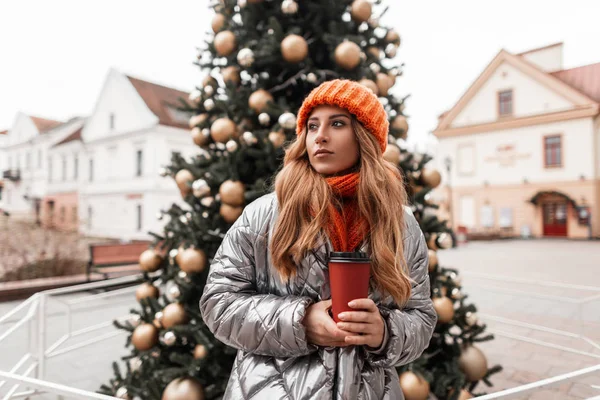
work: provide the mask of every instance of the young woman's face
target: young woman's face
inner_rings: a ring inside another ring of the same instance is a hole
[[[306,148],[311,166],[319,173],[323,175],[332,175],[351,168],[357,164],[360,154],[358,141],[351,124],[351,114],[346,110],[337,106],[325,105],[320,105],[311,112],[307,122]]]

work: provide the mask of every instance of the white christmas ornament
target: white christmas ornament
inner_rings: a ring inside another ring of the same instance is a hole
[[[168,331],[162,336],[161,341],[167,346],[171,346],[175,344],[176,340],[176,336],[172,331]]]
[[[211,96],[214,94],[214,89],[211,85],[204,87],[204,92],[206,95]]]
[[[201,98],[202,94],[198,89],[194,90],[189,94],[189,100],[192,102],[199,102],[197,101]]]
[[[311,73],[308,74],[306,80],[311,83],[316,83],[318,78],[317,79],[317,75],[311,72]]]
[[[180,222],[183,222],[181,223],[186,224],[188,221],[186,217],[184,216],[186,215],[181,215],[179,218]]]
[[[181,294],[180,289],[178,285],[172,281],[170,281],[167,285],[167,296],[170,301],[173,301],[177,299]]]
[[[215,103],[213,99],[209,99],[205,100],[203,104],[204,104],[204,108],[208,111],[210,111],[215,107]]]
[[[210,207],[214,202],[214,198],[212,197],[204,197],[206,198],[202,198],[200,202],[201,202],[202,205],[206,207]]]
[[[284,14],[295,14],[298,10],[298,3],[297,3],[293,0],[284,0],[282,3],[282,10]]]
[[[116,392],[116,397],[122,399],[127,399],[129,398],[127,388],[125,387],[120,387]]]
[[[379,64],[375,63],[371,63],[369,67],[370,68],[372,72],[376,73],[376,74],[380,72],[381,68]]]
[[[242,138],[248,145],[251,145],[257,143],[257,139],[252,132],[247,131],[243,133]]]
[[[130,369],[134,372],[139,370],[141,366],[142,362],[140,358],[138,357],[134,357],[130,359],[129,362]]]
[[[388,57],[392,58],[396,56],[397,52],[397,46],[394,45],[394,44],[390,44],[386,46],[385,52]]]
[[[237,56],[237,60],[239,64],[245,67],[247,67],[251,66],[254,62],[255,58],[254,57],[254,52],[250,49],[246,48],[242,48],[238,53]]]
[[[234,140],[229,140],[226,144],[226,149],[231,153],[235,152],[237,150],[238,146],[237,142]]]
[[[128,319],[128,322],[134,327],[135,327],[139,326],[141,322],[141,318],[140,315],[136,314],[131,314]]]
[[[159,170],[159,175],[162,177],[166,177],[168,174],[168,170],[164,167],[160,167]]]
[[[387,30],[380,27],[378,27],[374,29],[374,33],[377,38],[382,39],[387,35]]]
[[[176,257],[178,253],[178,249],[174,248],[169,251],[169,256],[170,258],[174,258]]]
[[[202,179],[198,179],[192,183],[192,188],[194,196],[198,198],[201,198],[209,194],[210,194],[210,188],[206,180]]]
[[[247,0],[238,0],[237,5],[241,8],[242,8],[246,7],[247,3]]]
[[[291,129],[295,128],[296,124],[296,117],[293,113],[289,112],[284,112],[286,113],[281,114],[278,120],[279,124],[285,129]]]
[[[267,126],[270,122],[270,118],[269,114],[265,113],[261,113],[258,117],[260,125]]]

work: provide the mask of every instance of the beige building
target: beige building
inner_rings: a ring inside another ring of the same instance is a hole
[[[563,69],[562,58],[563,43],[560,43],[514,55],[502,49],[453,107],[439,117],[439,123],[434,132],[439,141],[436,157],[444,176],[446,198],[453,227],[465,226],[471,234],[498,234],[504,236],[532,235],[536,237],[551,236],[582,238],[600,235],[600,63],[569,69]]]

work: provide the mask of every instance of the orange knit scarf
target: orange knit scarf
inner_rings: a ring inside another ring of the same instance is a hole
[[[329,205],[329,213],[330,219],[328,224],[326,230],[333,247],[334,251],[343,251],[350,252],[354,251],[363,240],[367,232],[367,223],[364,218],[360,218],[356,194],[360,176],[359,172],[354,172],[346,175],[334,177],[326,178],[327,183],[329,184],[334,194],[341,197],[343,202],[343,208],[342,213],[332,204]]]

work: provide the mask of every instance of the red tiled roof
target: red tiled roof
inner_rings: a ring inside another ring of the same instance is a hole
[[[169,110],[169,108],[174,108],[180,106],[179,98],[187,99],[189,93],[131,77],[127,76],[130,81],[138,93],[142,98],[148,107],[159,119],[160,124],[170,126],[188,128],[187,122],[177,121]]]
[[[62,144],[76,140],[81,140],[81,135],[83,128],[84,127],[81,127],[75,131],[61,141],[55,144],[54,147],[55,147]]]
[[[29,116],[30,118],[36,126],[39,132],[42,133],[46,132],[62,124],[63,124],[63,122],[31,116]]]
[[[600,63],[593,64],[569,69],[553,72],[550,74],[552,75],[596,101],[600,101]]]

